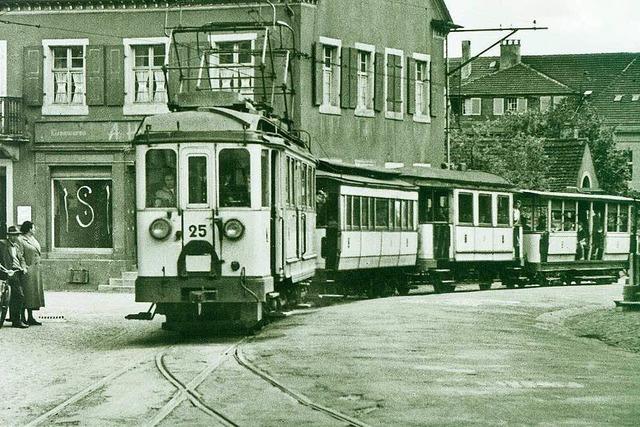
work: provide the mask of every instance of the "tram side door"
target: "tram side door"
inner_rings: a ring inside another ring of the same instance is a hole
[[[220,276],[219,249],[217,245],[214,209],[215,205],[214,176],[215,152],[213,147],[182,147],[179,153],[179,205],[182,210],[182,229],[183,249],[178,261],[178,274],[184,276],[194,273]]]

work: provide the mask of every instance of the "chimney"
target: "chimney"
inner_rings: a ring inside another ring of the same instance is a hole
[[[462,40],[462,64],[470,59],[470,44],[471,44],[470,40]],[[462,79],[466,79],[470,77],[472,69],[472,62],[463,67],[461,71],[461,75]]]
[[[521,61],[520,40],[506,40],[501,44],[500,55],[500,68],[501,70],[509,68],[520,63]]]

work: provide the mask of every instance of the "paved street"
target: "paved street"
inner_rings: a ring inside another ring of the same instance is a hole
[[[122,315],[147,309],[132,302],[132,294],[48,293],[46,317],[64,315],[65,319],[44,320],[45,325],[24,330],[0,329],[3,362],[0,375],[4,391],[0,409],[0,425],[24,425],[35,421],[44,425],[212,425],[333,425],[346,423],[295,400],[316,402],[369,425],[393,425],[530,424],[635,425],[640,414],[640,354],[620,350],[594,339],[575,337],[562,323],[574,315],[613,306],[611,301],[620,295],[620,285],[540,288],[400,297],[360,301],[304,311],[265,328],[260,334],[243,341],[235,337],[185,338],[160,330],[161,318],[148,322],[125,321]],[[283,386],[284,392],[242,365],[233,357],[235,345],[240,349],[239,356]]]

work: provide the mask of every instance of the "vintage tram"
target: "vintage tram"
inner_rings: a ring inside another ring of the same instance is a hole
[[[266,311],[275,307],[280,299],[295,297],[301,285],[314,274],[315,182],[316,161],[310,152],[308,141],[303,141],[287,116],[277,119],[269,116],[269,102],[280,100],[285,106],[293,91],[287,86],[290,51],[284,47],[272,49],[271,28],[258,23],[223,23],[191,28],[181,27],[172,32],[171,55],[166,71],[171,112],[145,118],[134,138],[137,174],[136,191],[138,265],[135,301],[155,303],[155,313],[166,315],[165,327],[176,327],[198,325],[253,327],[261,322]],[[220,33],[233,31],[235,39],[245,40],[244,44],[230,43]],[[283,73],[276,73],[277,64],[282,64]]]

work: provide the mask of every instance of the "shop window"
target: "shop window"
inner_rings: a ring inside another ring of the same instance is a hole
[[[188,204],[207,204],[208,200],[207,193],[207,156],[188,156]]]
[[[44,75],[43,88],[45,95],[42,112],[45,115],[88,115],[88,108],[86,102],[86,76],[85,51],[88,43],[88,39],[75,39],[59,40],[42,40],[44,52]]]
[[[245,149],[222,149],[219,155],[219,177],[218,181],[220,186],[219,193],[220,207],[250,207],[251,202],[250,193],[250,153]]]
[[[165,75],[162,68],[166,63],[168,38],[158,37],[136,39],[124,38],[125,66],[124,84],[125,88],[125,97],[123,111],[126,115],[152,114],[166,112],[167,94]]]
[[[502,195],[498,195],[497,202],[498,203],[497,208],[497,224],[500,226],[510,226],[509,209],[509,197]]]
[[[389,227],[389,202],[387,199],[383,199],[375,198],[375,229],[385,229]]]
[[[176,155],[175,151],[168,149],[152,149],[147,151],[145,158],[145,162],[146,168],[145,172],[146,186],[146,207],[177,207],[176,180]]]
[[[482,225],[492,225],[492,196],[489,194],[479,194],[479,223]]]
[[[53,221],[54,247],[72,249],[105,249],[112,248],[113,221],[112,216],[112,179],[82,178],[59,179],[55,178],[53,182]]]
[[[211,88],[215,89],[235,91],[239,93],[248,99],[253,99],[254,93],[254,79],[255,75],[254,58],[252,51],[255,47],[256,34],[233,34],[229,35],[211,35],[210,39],[214,53],[208,58],[211,65],[209,72]]]
[[[467,193],[459,193],[458,198],[458,222],[462,224],[473,224],[473,194]]]
[[[405,81],[403,64],[404,60],[404,56],[402,51],[395,49],[385,48],[385,96],[386,102],[385,117],[388,118],[401,120],[403,117],[404,93],[404,87],[403,82]]]

